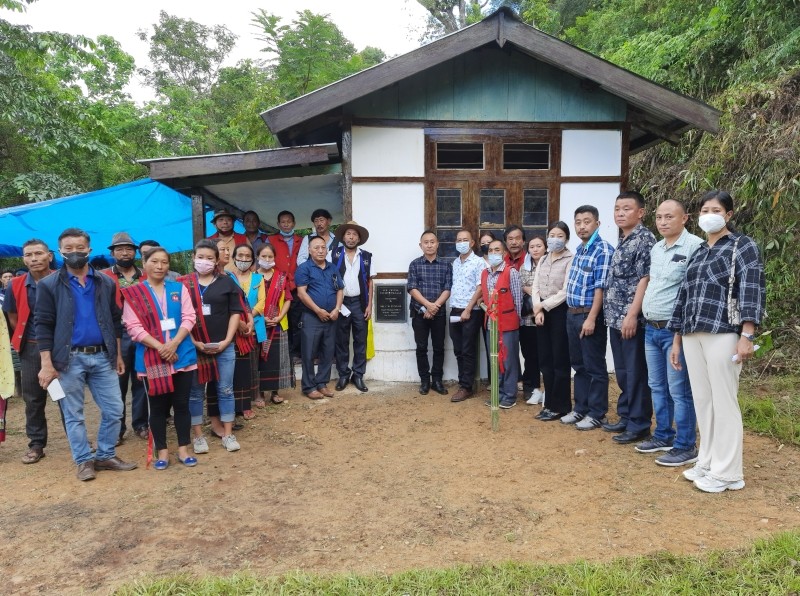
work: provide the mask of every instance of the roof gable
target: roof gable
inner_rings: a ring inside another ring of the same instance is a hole
[[[692,127],[711,132],[718,131],[720,112],[704,103],[666,88],[538,30],[520,21],[511,9],[503,8],[481,21],[410,52],[336,82],[266,111],[262,115],[272,132],[285,139],[292,129],[375,92],[488,44],[503,47],[507,44],[539,61],[559,69],[626,101],[629,106],[630,117],[639,134],[631,136],[632,149],[640,149],[665,139],[674,142],[679,134]]]

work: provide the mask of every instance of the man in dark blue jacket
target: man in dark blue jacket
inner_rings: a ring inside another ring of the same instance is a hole
[[[116,287],[111,279],[98,273],[87,264],[91,250],[89,234],[77,228],[68,228],[58,237],[59,249],[64,260],[64,267],[55,274],[43,279],[38,286],[35,310],[35,329],[42,365],[38,382],[54,396],[59,395],[58,387],[50,385],[57,379],[64,395],[59,401],[73,458],[78,467],[77,478],[82,481],[94,480],[96,470],[128,471],[136,468],[136,463],[126,463],[116,457],[115,446],[119,434],[122,404],[117,375],[124,373],[124,363],[120,354],[120,339],[122,331],[121,310],[115,299]],[[86,430],[84,412],[84,391],[87,384],[101,413],[96,454],[92,453]]]

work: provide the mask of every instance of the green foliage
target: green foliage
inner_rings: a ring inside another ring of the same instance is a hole
[[[800,532],[789,531],[755,543],[752,547],[736,551],[719,551],[700,557],[659,553],[649,556],[624,558],[605,563],[580,562],[554,565],[510,563],[476,566],[461,565],[445,569],[424,569],[401,572],[393,575],[358,575],[353,573],[329,576],[322,576],[301,572],[292,572],[279,577],[262,578],[250,573],[223,577],[207,577],[199,579],[184,575],[152,580],[141,580],[119,589],[116,594],[120,596],[159,595],[192,596],[224,594],[258,594],[263,595],[296,594],[374,595],[379,594],[460,594],[480,595],[553,594],[559,595],[582,594],[648,595],[675,594],[726,594],[755,595],[796,593],[800,588],[800,577],[797,573],[797,554],[800,550]]]
[[[800,378],[794,375],[773,376],[766,380],[759,378],[746,379],[740,386],[739,399],[744,427],[748,430],[770,436],[781,442],[789,445],[800,446],[800,394],[796,391]],[[754,362],[753,367],[759,367]]]

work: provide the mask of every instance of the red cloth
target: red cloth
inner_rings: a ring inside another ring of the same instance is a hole
[[[291,291],[295,289],[294,277],[297,266],[297,259],[303,238],[295,233],[291,252],[284,237],[279,233],[268,236],[268,242],[275,248],[275,267],[277,270],[287,274],[287,289]]]
[[[505,263],[510,266],[519,271],[524,263],[525,257],[525,250],[521,251],[516,259],[512,259],[510,253],[506,253],[505,258]]]
[[[210,340],[202,311],[202,298],[199,291],[199,283],[197,273],[191,273],[184,276],[179,277],[178,281],[182,283],[188,288],[192,302],[196,312],[197,321],[191,332],[194,339],[198,342],[209,344]],[[218,368],[214,357],[199,350],[197,351],[198,379],[200,383],[206,383],[218,380]]]
[[[498,328],[499,333],[515,330],[519,328],[519,320],[510,286],[510,278],[511,268],[507,265],[500,273],[493,291],[490,296],[488,289],[488,279],[489,269],[484,269],[482,273],[481,284],[484,297],[488,296],[487,305],[490,312],[494,309],[496,313],[499,327]]]
[[[11,344],[17,352],[21,352],[21,341],[25,331],[27,323],[30,318],[31,311],[28,299],[26,283],[28,275],[21,275],[11,279],[12,287],[12,292],[16,301],[17,317],[17,323],[15,328],[11,337]]]
[[[123,307],[123,297],[122,297],[118,274],[110,267],[100,271],[110,277],[114,281],[116,288],[115,296],[117,304],[121,310]],[[146,272],[137,269],[139,276],[136,281],[136,283],[146,280]]]
[[[249,245],[251,244],[244,234],[233,232],[234,243],[234,247],[242,244]],[[215,240],[220,237],[219,231],[210,236],[209,239]],[[233,255],[231,253],[231,259]]]

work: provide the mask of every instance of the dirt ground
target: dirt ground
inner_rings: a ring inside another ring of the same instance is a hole
[[[227,454],[216,439],[195,469],[183,468],[174,458],[168,471],[145,469],[145,442],[130,436],[117,452],[123,459],[139,461],[140,468],[130,473],[101,472],[93,482],[79,483],[54,406],[48,405],[51,435],[46,458],[32,466],[19,462],[26,448],[22,401],[12,399],[8,416],[9,438],[0,450],[5,499],[0,504],[0,592],[23,594],[52,593],[107,593],[121,584],[140,578],[181,572],[227,575],[244,568],[265,576],[297,569],[322,573],[383,572],[510,560],[529,562],[564,562],[578,559],[601,560],[665,550],[675,553],[700,553],[706,549],[742,546],[759,537],[800,526],[800,451],[751,434],[745,436],[746,489],[717,495],[702,494],[680,476],[680,470],[655,466],[652,455],[637,454],[631,446],[617,446],[606,431],[580,432],[555,422],[542,423],[533,419],[540,406],[519,405],[501,413],[500,432],[491,432],[489,409],[483,403],[488,393],[456,405],[438,394],[419,396],[414,385],[379,385],[373,381],[369,394],[361,395],[352,387],[325,402],[313,402],[290,391],[288,403],[263,410],[237,434],[243,450]],[[96,408],[87,405],[91,428],[96,428]]]

